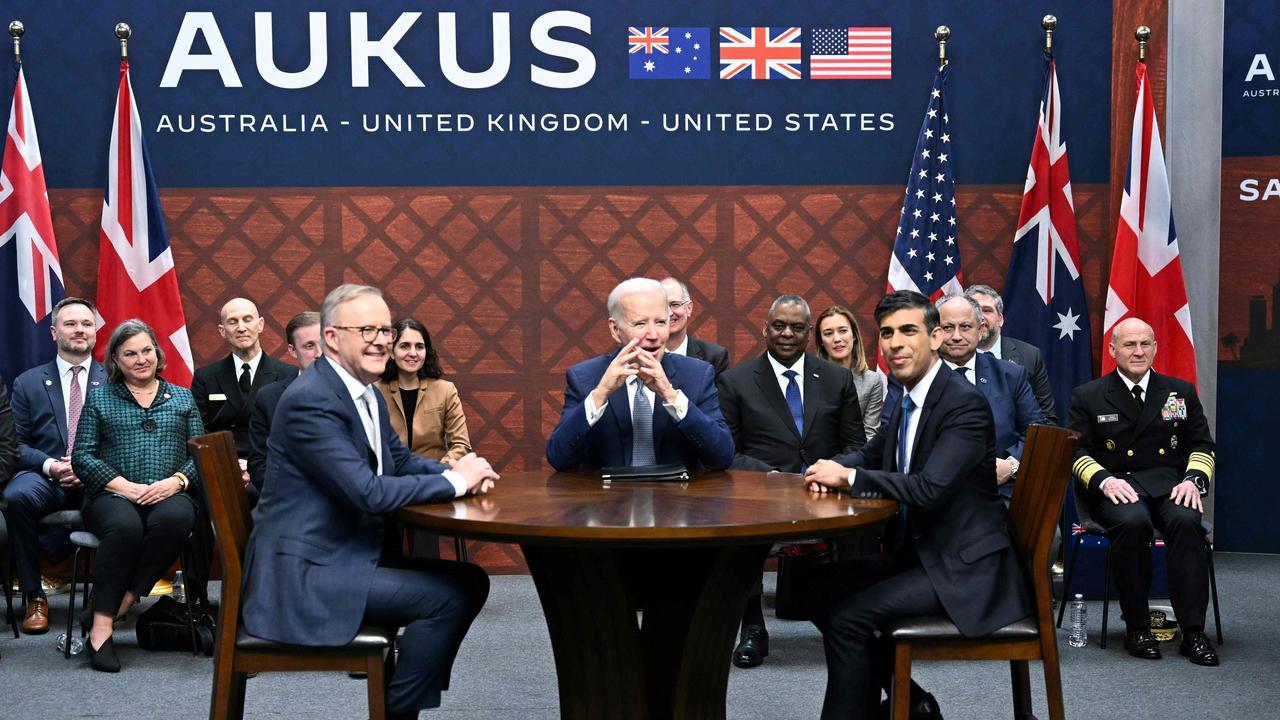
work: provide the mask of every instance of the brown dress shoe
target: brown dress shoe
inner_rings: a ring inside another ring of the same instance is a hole
[[[25,616],[21,624],[22,632],[30,635],[45,634],[49,629],[49,611],[48,602],[45,597],[38,597],[30,600],[27,605]]]

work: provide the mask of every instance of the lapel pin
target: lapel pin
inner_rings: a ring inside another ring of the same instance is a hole
[[[52,386],[52,381],[48,379],[47,379],[43,382],[45,382],[46,386]]]
[[[95,380],[96,381],[91,381],[90,385],[95,386],[95,387],[100,385],[100,382]]]
[[[982,377],[980,379],[979,377],[979,382],[985,384],[988,382],[987,379],[988,378]]]
[[[815,372],[811,375],[816,379],[820,379],[820,378],[819,374]]]

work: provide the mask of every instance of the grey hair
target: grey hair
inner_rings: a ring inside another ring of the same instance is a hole
[[[774,316],[778,308],[784,305],[789,305],[794,304],[800,306],[803,312],[806,323],[811,319],[811,310],[806,300],[802,296],[791,294],[785,294],[777,297],[771,305],[768,313],[770,317]]]
[[[383,293],[377,288],[372,286],[347,283],[336,287],[327,294],[322,304],[320,314],[320,323],[322,329],[333,326],[338,309],[341,305],[361,296],[372,295],[381,298]]]
[[[972,298],[974,293],[982,294],[994,298],[997,314],[1004,315],[1004,303],[1001,295],[988,285],[978,284],[970,285],[964,292],[964,296]]]
[[[145,333],[150,339],[156,354],[156,373],[162,372],[166,366],[164,353],[152,328],[140,319],[132,318],[121,322],[112,332],[109,338],[104,358],[104,364],[109,382],[116,382],[122,379],[122,372],[114,357],[122,344],[136,336]]]
[[[609,294],[607,300],[607,310],[609,317],[619,323],[625,320],[620,316],[621,310],[621,302],[624,297],[635,294],[660,293],[663,299],[663,307],[666,308],[668,301],[666,290],[659,281],[648,278],[634,277],[625,280],[616,285]]]
[[[944,304],[952,300],[958,299],[962,299],[968,303],[975,315],[978,326],[980,327],[987,324],[986,318],[982,313],[979,303],[967,293],[952,293],[944,296],[938,299],[935,304],[940,311]]]
[[[667,277],[662,279],[660,283],[665,284],[669,282],[674,283],[679,287],[682,293],[682,300],[691,300],[691,297],[688,285],[684,282],[670,276]],[[668,297],[669,302],[672,299]]]

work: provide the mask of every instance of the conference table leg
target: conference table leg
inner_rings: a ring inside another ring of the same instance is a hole
[[[730,658],[745,601],[759,574],[771,546],[735,546],[719,548],[616,549],[596,547],[548,547],[524,545],[523,550],[542,603],[555,656],[562,718],[569,720],[608,718],[647,720],[724,719]]]

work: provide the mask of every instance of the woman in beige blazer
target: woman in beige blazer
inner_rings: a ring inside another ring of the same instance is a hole
[[[472,450],[462,405],[455,385],[442,378],[442,371],[427,329],[417,319],[405,318],[395,324],[396,338],[392,347],[392,357],[377,387],[386,401],[392,426],[402,441],[413,452],[435,460],[450,461],[457,460]]]

